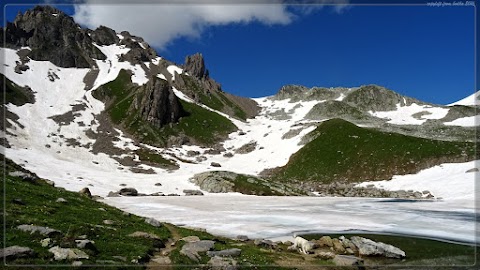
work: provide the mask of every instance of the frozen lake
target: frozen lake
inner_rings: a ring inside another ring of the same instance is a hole
[[[205,196],[155,197],[110,197],[105,199],[106,203],[124,210],[141,216],[150,217],[177,225],[192,227],[203,228],[212,234],[233,237],[240,235],[246,235],[250,238],[266,238],[278,240],[285,240],[290,239],[294,232],[344,232],[357,230],[384,233],[404,234],[471,243],[475,242],[475,212],[472,201],[466,202],[462,200],[448,201],[411,201],[388,199],[355,198],[307,197],[265,197],[225,194],[211,195]]]

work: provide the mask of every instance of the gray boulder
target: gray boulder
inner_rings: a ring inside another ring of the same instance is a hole
[[[7,260],[11,260],[19,258],[31,257],[35,255],[34,251],[31,249],[27,247],[15,246],[11,246],[3,249],[0,249],[0,258]]]
[[[123,196],[136,196],[138,195],[138,191],[134,188],[124,188],[120,189],[118,193]]]
[[[406,257],[405,252],[398,248],[381,242],[375,242],[370,239],[365,238],[357,236],[351,237],[351,241],[358,249],[359,255],[364,256],[382,256],[390,258],[402,258]]]
[[[158,220],[151,218],[145,218],[145,221],[146,223],[151,225],[155,227],[160,227],[162,226],[161,222],[158,221]]]
[[[221,167],[221,164],[220,164],[216,162],[211,162],[210,166],[215,167]]]
[[[210,259],[208,263],[207,264],[211,267],[208,269],[217,270],[234,270],[239,269],[237,265],[237,261],[231,258],[228,258],[215,256]]]
[[[8,175],[14,177],[18,177],[22,179],[23,180],[33,182],[38,178],[36,176],[30,173],[23,172],[19,171],[12,171],[14,172],[9,172]]]
[[[42,235],[52,237],[52,236],[61,234],[61,232],[57,230],[47,227],[37,226],[33,225],[29,225],[23,224],[25,225],[21,225],[17,226],[17,230],[18,229],[25,232],[30,232],[31,234],[38,233]]]
[[[477,168],[474,168],[467,170],[466,173],[479,172],[479,169]]]
[[[89,257],[86,253],[81,250],[73,248],[74,249],[68,248],[61,248],[57,246],[50,248],[48,251],[54,254],[54,260],[58,261],[63,260],[72,260],[85,259],[89,259]]]
[[[234,191],[234,184],[230,181],[233,181],[237,176],[237,174],[229,172],[204,172],[206,173],[201,173],[194,175],[190,181],[195,184],[199,186],[201,189],[211,193],[225,193]]]
[[[336,256],[335,253],[331,252],[325,252],[321,251],[323,252],[319,252],[314,255],[315,258],[318,258],[323,260],[327,260],[332,259]]]
[[[333,249],[338,253],[345,253],[345,249],[342,243],[339,239],[335,238],[332,241],[333,245]]]
[[[329,247],[333,247],[333,242],[330,236],[322,236],[317,242],[320,247],[326,246]]]
[[[265,248],[275,249],[277,246],[278,245],[274,242],[270,240],[262,239],[255,239],[254,241],[254,245]]]
[[[82,189],[78,192],[81,194],[90,198],[92,197],[92,195],[88,187],[86,187]]]
[[[130,237],[134,237],[150,239],[158,240],[162,239],[160,237],[154,234],[149,233],[140,231],[137,231],[133,233],[128,235]]]
[[[246,154],[251,152],[255,150],[257,145],[257,142],[253,141],[246,144],[235,150],[235,153],[240,154]]]
[[[240,256],[242,250],[237,248],[233,248],[231,249],[227,249],[219,251],[207,251],[207,256],[212,257],[218,256],[219,257],[236,257]]]
[[[179,240],[181,240],[187,242],[196,242],[200,241],[200,238],[197,236],[186,236],[188,237],[184,237]]]
[[[200,196],[205,195],[199,190],[194,190],[186,189],[182,191],[185,193],[185,196]]]
[[[181,249],[180,253],[186,256],[192,260],[196,262],[199,262],[200,258],[199,252],[205,252],[213,249],[214,247],[215,242],[210,240],[200,240],[202,241],[193,242],[189,242],[183,245],[182,249]]]

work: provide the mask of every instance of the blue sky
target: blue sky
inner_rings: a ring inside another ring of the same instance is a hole
[[[273,15],[266,21],[262,19],[238,22],[206,23],[197,29],[199,33],[179,35],[159,45],[153,41],[160,55],[177,63],[183,63],[185,56],[199,51],[204,55],[211,77],[220,82],[225,91],[242,96],[257,97],[275,94],[282,85],[291,84],[332,87],[339,86],[352,87],[367,84],[378,84],[403,94],[434,103],[447,104],[473,93],[475,89],[474,58],[474,7],[392,6],[366,6],[352,5],[338,13],[330,6],[307,12],[289,7]],[[77,11],[70,7],[65,10],[72,15]],[[11,19],[14,13],[8,9],[7,19]],[[285,14],[293,15],[285,21]],[[120,32],[114,25],[107,25]],[[163,8],[157,5],[153,8]]]

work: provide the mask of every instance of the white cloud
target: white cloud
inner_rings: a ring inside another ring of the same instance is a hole
[[[217,25],[224,25],[234,23],[248,23],[256,21],[268,25],[285,25],[291,23],[297,16],[289,6],[281,3],[281,0],[273,0],[268,4],[257,4],[251,3],[239,4],[238,0],[226,0],[219,2],[209,2],[201,5],[202,1],[196,1],[194,5],[181,0],[177,0],[178,4],[160,4],[127,4],[129,0],[117,1],[113,4],[95,4],[96,0],[87,0],[82,4],[75,5],[74,19],[80,24],[93,29],[101,25],[107,26],[119,32],[125,30],[136,36],[141,36],[152,46],[163,49],[173,40],[182,36],[198,38],[207,27]],[[348,0],[325,0],[344,2]],[[307,14],[301,11],[299,13]]]
[[[163,49],[170,41],[181,36],[199,37],[205,27],[216,25],[223,25],[231,23],[246,23],[257,21],[268,25],[279,24],[287,24],[291,22],[293,14],[287,11],[286,6],[277,4],[273,5],[261,5],[251,4],[239,5],[235,4],[223,5],[194,5],[180,4],[176,5],[168,4],[130,5],[126,4],[120,5],[91,5],[87,3],[83,5],[76,5],[74,19],[79,23],[90,28],[94,28],[103,25],[119,31],[127,30],[134,35],[141,36],[152,45]]]

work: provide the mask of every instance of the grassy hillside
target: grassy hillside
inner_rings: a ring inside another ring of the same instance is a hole
[[[7,159],[6,167],[1,169],[1,173],[5,173],[5,185],[1,187],[5,192],[5,219],[1,219],[6,229],[4,243],[6,247],[16,245],[28,247],[34,250],[37,255],[31,258],[16,259],[12,264],[32,264],[37,265],[70,263],[63,261],[59,262],[52,260],[52,254],[48,252],[49,246],[43,248],[40,241],[46,238],[38,233],[32,234],[18,230],[17,226],[24,224],[49,227],[60,231],[61,235],[51,237],[53,242],[51,246],[57,245],[67,248],[75,248],[75,239],[80,239],[81,235],[86,235],[87,239],[94,241],[98,251],[83,250],[91,257],[87,260],[82,260],[84,264],[105,264],[101,261],[113,261],[117,264],[124,265],[132,264],[132,260],[144,261],[164,242],[171,236],[169,230],[164,227],[155,227],[146,223],[143,218],[132,215],[125,215],[122,211],[91,199],[78,193],[72,192],[50,186],[44,181],[40,179],[29,181],[16,177],[9,176],[8,172],[21,171],[23,169]],[[159,236],[161,241],[127,236],[136,231],[143,231]],[[105,225],[104,220],[110,220],[114,223]],[[113,256],[125,257],[125,261],[119,259]],[[58,198],[63,198],[66,202],[58,202]]]
[[[344,120],[333,119],[324,122],[310,134],[314,139],[292,156],[286,166],[274,170],[273,178],[284,180],[316,181],[326,183],[338,180],[356,182],[355,181],[388,179],[397,174],[415,173],[422,169],[446,162],[464,161],[473,159],[476,146],[472,143],[450,142],[431,140],[391,133],[386,133],[371,129],[361,128]]]
[[[128,132],[144,143],[160,146],[166,146],[170,138],[186,137],[191,142],[204,145],[212,145],[226,137],[230,133],[236,130],[236,126],[228,119],[218,114],[191,103],[180,101],[185,115],[175,124],[169,124],[159,129],[146,121],[142,120],[138,113],[132,105],[136,95],[142,95],[142,87],[135,86],[131,83],[130,74],[123,69],[115,80],[104,85],[94,92],[94,97],[107,103],[106,111],[109,115],[113,123],[121,126]]]

